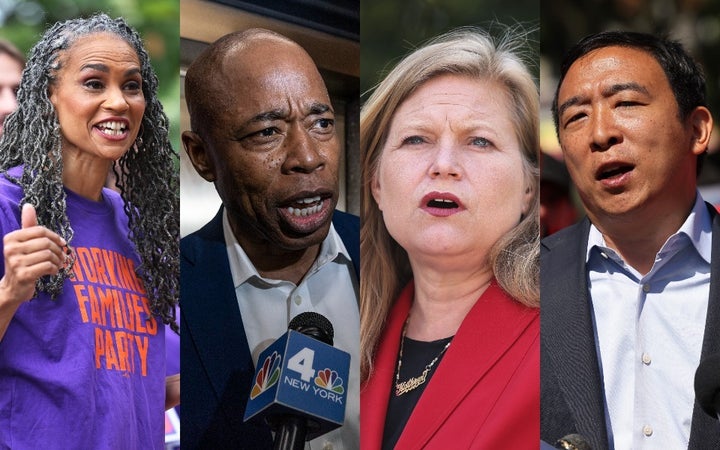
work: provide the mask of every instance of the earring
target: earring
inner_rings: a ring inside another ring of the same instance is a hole
[[[142,136],[144,135],[144,126],[141,122],[141,126],[135,141],[135,145],[137,149],[137,147],[142,147],[143,145],[143,140]]]

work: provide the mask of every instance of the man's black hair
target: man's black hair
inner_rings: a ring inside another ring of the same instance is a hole
[[[605,31],[585,37],[581,40],[567,52],[561,66],[560,77],[554,97],[552,107],[552,114],[557,134],[559,130],[558,103],[558,93],[566,75],[573,63],[582,57],[595,50],[614,46],[632,48],[647,52],[657,61],[663,70],[668,80],[678,105],[680,120],[684,120],[697,106],[706,106],[705,88],[705,77],[701,68],[685,50],[679,42],[671,40],[664,36],[657,36],[645,33],[622,31]]]

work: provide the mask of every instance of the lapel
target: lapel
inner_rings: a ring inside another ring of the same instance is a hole
[[[403,325],[408,315],[414,293],[414,288],[411,282],[404,289],[394,304],[392,308],[375,357],[373,374],[361,390],[361,441],[363,450],[373,450],[381,448],[389,397],[394,384],[395,369]]]
[[[183,268],[181,288],[182,310],[192,342],[217,399],[228,414],[242,416],[247,399],[238,397],[228,392],[228,385],[239,386],[247,394],[255,371],[236,297],[229,265],[222,224],[223,206],[215,217],[201,229],[184,239],[182,243]],[[354,264],[357,253],[351,238],[357,235],[357,218],[346,214],[338,220],[339,233],[346,242]],[[238,401],[243,408],[238,410]]]
[[[561,395],[575,425],[574,431],[571,423],[556,425],[568,427],[567,431],[552,437],[553,440],[575,431],[592,442],[593,448],[604,449],[608,447],[604,408],[604,397],[593,331],[594,327],[589,298],[585,262],[585,255],[590,222],[586,217],[580,223],[547,238],[542,243],[541,274],[541,357],[543,386],[556,384],[559,392],[543,393],[543,403],[547,395]],[[547,412],[543,416],[545,421],[552,412]]]
[[[509,304],[500,288],[493,282],[464,319],[448,350],[428,384],[405,427],[396,448],[423,448],[440,430],[461,402],[473,398],[471,393],[532,322],[537,319],[536,313],[527,313],[527,308],[513,302]],[[374,373],[361,392],[362,448],[368,450],[381,448],[382,439],[388,403],[394,383],[395,369],[402,327],[408,315],[414,292],[412,283],[405,288],[392,308],[375,360]],[[467,420],[479,425],[485,421],[495,403],[496,397],[484,402],[479,402],[473,418],[454,417],[453,420]],[[494,395],[499,397],[501,390],[492,393],[482,392],[483,398]],[[479,345],[483,348],[490,351],[479,351]]]
[[[590,223],[586,217],[581,223],[543,240],[541,280],[542,309],[541,320],[542,376],[543,384],[550,384],[546,378],[548,372],[555,379],[575,424],[577,432],[590,440],[594,448],[608,448],[604,411],[604,397],[593,333],[593,326],[584,261]],[[708,204],[713,220],[710,295],[701,358],[720,352],[720,215]],[[720,448],[720,429],[716,420],[706,415],[696,403],[693,413],[689,449],[701,449]]]
[[[253,364],[237,302],[227,256],[222,226],[222,207],[215,218],[199,231],[187,238],[183,250],[184,261],[181,286],[182,314],[187,323],[189,335],[182,338],[191,339],[204,370],[212,386],[216,399],[222,406],[227,414],[242,416],[254,370]],[[234,395],[228,392],[228,386],[237,384],[245,394],[234,399],[242,403],[242,408],[238,409],[238,403],[223,401]]]
[[[359,281],[360,276],[359,272],[360,262],[359,239],[360,232],[359,231],[360,226],[359,219],[355,216],[343,212],[335,209],[332,219],[333,226],[340,237],[351,258],[356,277]]]
[[[464,319],[450,346],[418,402],[397,443],[397,448],[424,448],[440,430],[444,423],[452,417],[455,409],[464,401],[473,401],[476,405],[473,418],[461,418],[456,416],[451,420],[466,420],[470,429],[478,430],[482,427],[502,393],[501,389],[492,388],[493,380],[490,374],[493,368],[537,317],[537,313],[510,299],[493,280]],[[473,394],[474,389],[481,390]],[[483,386],[489,387],[484,391]]]
[[[712,234],[711,275],[709,301],[701,356],[701,360],[711,355],[720,353],[720,216],[712,205],[707,205],[713,219]],[[704,413],[696,402],[693,412],[689,449],[715,449],[720,448],[720,427],[717,420]]]

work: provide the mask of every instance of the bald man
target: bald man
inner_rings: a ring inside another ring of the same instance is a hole
[[[338,199],[339,143],[335,128],[334,112],[324,82],[308,53],[288,38],[266,30],[254,29],[227,35],[210,45],[189,67],[186,77],[186,95],[192,130],[181,135],[185,149],[199,176],[214,184],[223,204],[213,220],[181,241],[181,274],[182,448],[271,448],[273,439],[269,427],[261,420],[242,421],[259,353],[285,332],[290,320],[300,312],[315,311],[327,317],[335,327],[335,346],[352,355],[345,425],[311,442],[312,448],[359,448],[358,400],[359,376],[359,333],[358,288],[359,220],[334,209]]]

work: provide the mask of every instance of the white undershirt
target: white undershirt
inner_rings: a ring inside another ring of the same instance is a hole
[[[334,346],[350,354],[351,361],[345,421],[343,426],[306,444],[306,449],[359,449],[359,330],[358,285],[351,259],[340,237],[332,225],[326,239],[322,242],[319,255],[299,285],[287,281],[262,278],[234,236],[224,210],[223,215],[223,229],[235,291],[248,343],[255,366],[260,353],[279,337],[287,331],[289,321],[298,314],[308,311],[316,312],[328,318],[334,327]]]
[[[652,269],[644,275],[625,263],[619,254],[607,247],[601,233],[593,225],[590,231],[587,257],[589,282],[596,333],[596,339],[606,401],[610,449],[686,449],[688,443],[694,403],[693,376],[699,362],[707,312],[710,280],[711,220],[705,204],[698,193],[693,210],[681,228],[667,240],[657,255]]]

